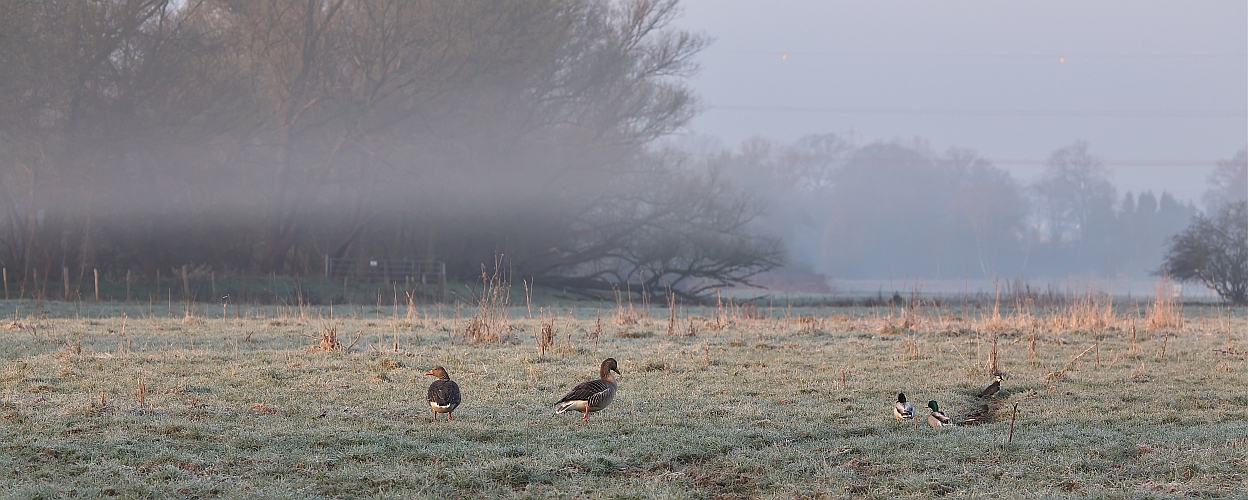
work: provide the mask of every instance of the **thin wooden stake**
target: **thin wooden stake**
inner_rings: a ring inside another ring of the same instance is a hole
[[[1132,335],[1131,340],[1132,341],[1130,350],[1133,352],[1137,349],[1137,335],[1135,321],[1132,319],[1131,330]]]
[[[7,267],[3,269],[3,276],[4,286],[5,300],[9,300],[9,291],[7,275]]]
[[[1033,321],[1031,332],[1029,350],[1029,358],[1034,360],[1036,355],[1036,326]]]
[[[998,333],[994,330],[992,339],[993,341],[991,357],[991,373],[994,375],[999,374],[998,363]]]
[[[99,277],[98,268],[93,269],[94,283],[94,291],[95,301],[99,302],[100,298],[99,297]]]
[[[1098,336],[1095,341],[1095,348],[1096,346],[1095,353],[1095,360],[1097,365],[1100,366],[1101,363],[1099,351],[1099,336]]]
[[[1168,342],[1168,329],[1165,333],[1163,340],[1163,345],[1160,352],[1159,356],[1158,361],[1164,361],[1164,358]]]
[[[1007,445],[1013,442],[1012,441],[1018,409],[1018,403],[1014,403],[1010,426],[1009,436],[1007,440]]]

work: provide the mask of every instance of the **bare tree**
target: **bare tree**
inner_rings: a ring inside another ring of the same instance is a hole
[[[1248,305],[1248,202],[1242,201],[1223,205],[1214,217],[1197,215],[1189,227],[1173,237],[1164,263],[1159,272],[1180,280],[1197,281],[1214,290],[1225,300],[1237,305]]]
[[[1225,204],[1248,200],[1248,149],[1241,149],[1231,160],[1219,161],[1214,171],[1210,173],[1208,180],[1209,188],[1203,195],[1203,200],[1208,211],[1215,211]]]
[[[1064,238],[1077,239],[1087,228],[1089,221],[1096,216],[1096,212],[1111,209],[1115,196],[1114,188],[1108,179],[1108,171],[1099,157],[1089,152],[1089,144],[1085,141],[1079,141],[1072,145],[1053,152],[1048,162],[1046,169],[1036,186],[1045,206],[1050,236],[1053,241],[1060,241]]]

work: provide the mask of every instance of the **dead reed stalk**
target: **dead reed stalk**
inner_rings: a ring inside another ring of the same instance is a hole
[[[1130,351],[1134,352],[1137,348],[1137,332],[1136,327],[1135,320],[1132,320],[1131,325],[1131,344]]]
[[[1164,334],[1162,347],[1161,348],[1158,359],[1159,362],[1164,361],[1166,349],[1168,343],[1169,331],[1167,330]]]
[[[1034,321],[1031,326],[1030,339],[1029,350],[1028,348],[1029,355],[1029,359],[1035,359],[1036,355],[1036,326]]]
[[[415,307],[413,294],[409,291],[405,291],[405,295],[407,299],[406,321],[410,324],[415,324],[416,320],[420,319],[419,311]]]
[[[599,341],[603,333],[601,318],[601,312],[599,311],[597,315],[595,328],[591,334],[590,332],[590,336],[593,341],[594,345],[593,352],[593,356],[596,360],[597,356],[597,349]]]
[[[501,258],[495,260],[493,274],[488,273],[484,265],[482,268],[482,290],[480,295],[477,299],[477,310],[471,318],[464,332],[464,336],[471,344],[486,343],[501,343],[506,341],[510,327],[507,309],[510,302],[510,285],[503,269]]]
[[[1094,344],[1075,356],[1059,370],[1056,372],[1050,373],[1046,378],[1052,379],[1054,380],[1062,378],[1067,371],[1073,366],[1075,362],[1098,346]]]
[[[1168,276],[1162,275],[1155,285],[1155,297],[1146,317],[1148,329],[1182,328],[1184,319],[1181,305],[1175,299],[1176,286]]]
[[[667,299],[669,311],[669,315],[667,329],[667,336],[671,337],[676,335],[676,304],[675,297],[669,289],[667,295]]]
[[[1094,290],[1090,287],[1083,296],[1075,296],[1074,300],[1069,300],[1065,307],[1052,317],[1052,322],[1054,327],[1058,329],[1077,329],[1098,330],[1103,329],[1117,321],[1117,317],[1113,310],[1113,299],[1112,295]]]
[[[553,322],[553,317],[547,318],[545,314],[541,314],[540,322],[540,326],[535,336],[539,351],[539,356],[545,356],[547,350],[554,344],[555,338],[555,334]]]
[[[994,331],[992,335],[991,367],[990,372],[992,374],[999,374],[998,359],[998,334]]]
[[[319,343],[314,347],[318,350],[329,351],[341,350],[343,346],[339,340],[336,326],[324,325],[321,330]]]
[[[617,286],[614,291],[615,291],[617,306],[617,313],[613,323],[618,326],[625,326],[636,325],[640,323],[642,318],[642,313],[634,308],[632,301],[631,287],[626,284],[627,304],[627,309],[625,306],[625,302],[621,297],[621,293]]]

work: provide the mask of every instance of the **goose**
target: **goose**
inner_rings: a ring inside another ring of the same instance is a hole
[[[914,416],[914,412],[913,405],[907,401],[904,393],[899,393],[897,396],[897,403],[894,404],[893,413],[896,419],[900,421],[911,420]]]
[[[997,394],[1000,389],[1001,382],[1003,379],[999,374],[994,376],[994,381],[980,392],[979,396],[984,398],[993,397]]]
[[[928,424],[933,428],[940,428],[945,425],[951,423],[951,419],[944,412],[940,411],[937,403],[935,400],[931,400],[927,405],[931,410],[928,420]]]
[[[441,366],[436,366],[424,374],[438,378],[430,384],[427,395],[427,400],[434,413],[433,418],[436,423],[438,413],[445,413],[448,421],[452,418],[451,414],[461,402],[461,394],[457,383],[451,380],[445,369]]]
[[[589,413],[600,411],[611,403],[616,392],[617,383],[611,372],[620,374],[615,358],[608,358],[600,364],[600,379],[587,381],[577,385],[557,402],[556,414],[561,414],[567,411],[575,411],[584,413],[582,421],[587,423]]]

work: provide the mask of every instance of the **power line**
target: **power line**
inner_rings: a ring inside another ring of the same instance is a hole
[[[1035,116],[1066,117],[1113,117],[1132,118],[1155,117],[1241,117],[1248,116],[1248,109],[1235,111],[1225,110],[1054,110],[960,109],[884,108],[822,107],[788,106],[713,105],[709,105],[705,109],[731,111],[758,111],[796,113],[869,114],[892,115],[970,116]]]
[[[1000,59],[1221,59],[1225,58],[1246,59],[1248,54],[1214,53],[1168,54],[1098,54],[1094,53],[1084,54],[1077,53],[1069,54],[1058,53],[1046,54],[1037,53],[1027,54],[1008,54],[1004,53],[992,54],[920,53],[858,52],[781,51],[717,51],[723,54],[779,56],[783,58],[790,56],[864,57],[895,58],[977,58]]]
[[[1215,166],[1226,160],[1102,160],[1099,164],[1112,167],[1210,167]],[[1014,159],[984,159],[988,162],[995,165],[1030,166],[1048,166],[1048,161]]]
[[[1171,160],[1100,160],[1098,164],[1109,167],[1180,167],[1184,168],[1193,167],[1213,167],[1225,162],[1225,159],[1212,160],[1194,159],[1175,159]],[[1049,166],[1049,160],[1023,159],[998,159],[976,156],[974,160],[981,160],[993,165],[1002,166]],[[916,160],[912,157],[866,157],[857,160],[869,163],[911,162]],[[729,150],[724,152],[712,153],[684,152],[690,156],[711,159],[732,159],[737,155]],[[922,161],[941,162],[942,158],[934,158]]]

